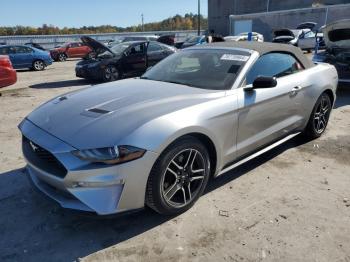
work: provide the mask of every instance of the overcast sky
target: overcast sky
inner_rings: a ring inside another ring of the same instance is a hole
[[[0,0],[0,26],[12,26],[16,25],[33,26],[37,27],[45,23],[55,25],[61,27],[77,27],[93,25],[93,26],[110,24],[111,25],[124,27],[133,25],[137,25],[141,23],[141,14],[144,14],[145,23],[158,21],[177,14],[183,15],[190,12],[197,13],[197,0],[54,0]],[[207,16],[207,0],[201,0],[201,11],[204,16]]]

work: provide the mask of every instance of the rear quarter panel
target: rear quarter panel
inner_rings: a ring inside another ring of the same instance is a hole
[[[323,92],[327,90],[331,91],[333,95],[333,102],[335,102],[336,96],[336,92],[338,84],[338,75],[335,67],[329,64],[323,63],[318,63],[313,67],[309,69],[304,70],[304,71],[301,75],[303,82],[306,87],[301,94],[304,96],[304,104],[303,106],[308,117],[310,116],[314,106],[317,100]]]

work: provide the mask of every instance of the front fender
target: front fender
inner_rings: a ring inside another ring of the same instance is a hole
[[[160,154],[171,144],[178,139],[186,135],[193,134],[198,134],[206,136],[212,142],[215,147],[216,151],[217,167],[220,166],[221,161],[222,157],[222,151],[220,142],[216,135],[209,129],[204,126],[200,125],[193,124],[189,125],[185,125],[184,123],[178,124],[174,121],[170,121],[162,119],[157,119],[146,124],[133,132],[127,137],[118,142],[118,144],[132,145],[138,147]]]

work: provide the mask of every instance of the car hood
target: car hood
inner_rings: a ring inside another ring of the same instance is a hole
[[[118,141],[126,137],[138,128],[152,120],[170,113],[220,97],[224,96],[225,92],[221,92],[201,89],[175,84],[148,80],[136,79],[128,79],[90,87],[85,89],[58,97],[44,104],[30,114],[27,119],[40,128],[78,149],[83,149],[107,147],[118,144]]]
[[[95,40],[90,37],[86,36],[82,36],[84,37],[81,37],[81,41],[92,49],[96,54],[97,55],[101,54],[105,52],[109,52],[113,55],[114,54],[113,51],[103,44]]]
[[[343,48],[350,48],[350,19],[345,19],[347,20],[341,20],[330,24],[323,28],[324,40],[327,47],[330,48],[338,47]]]
[[[288,29],[277,29],[279,30],[274,30],[273,35],[274,33],[274,38],[284,36],[284,37],[286,36],[295,38],[295,35],[292,30]]]

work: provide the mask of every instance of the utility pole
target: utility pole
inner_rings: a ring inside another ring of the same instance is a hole
[[[144,32],[144,16],[145,15],[141,14],[142,24],[142,32]]]
[[[198,0],[198,37],[200,34],[201,28],[200,21],[201,23],[200,16],[200,0]]]

